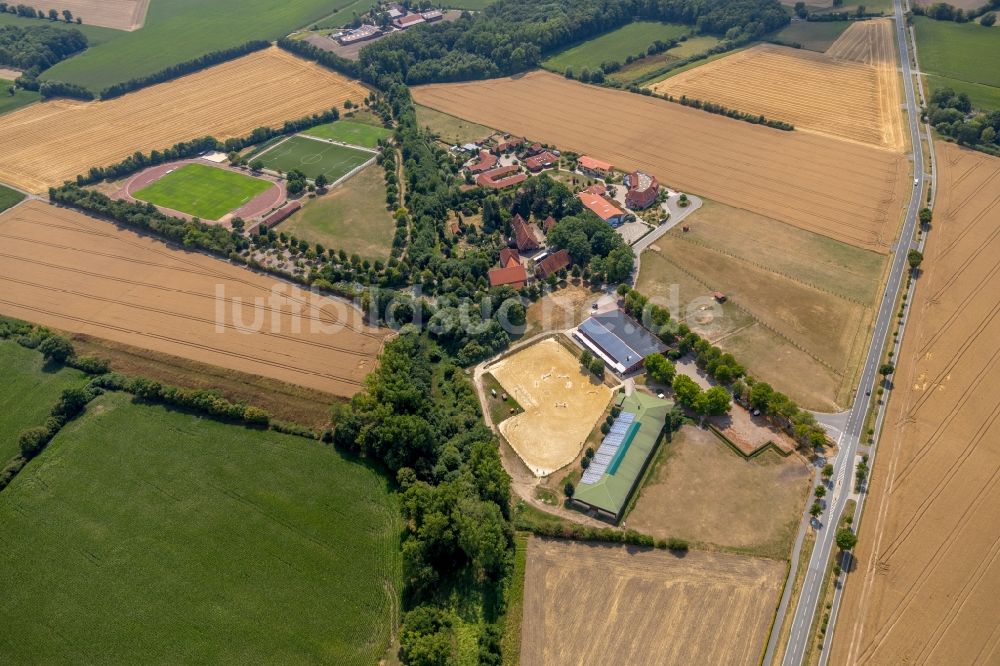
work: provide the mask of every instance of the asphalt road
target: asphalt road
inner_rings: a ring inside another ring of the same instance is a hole
[[[789,641],[783,662],[787,666],[803,664],[807,646],[812,637],[810,631],[817,607],[825,570],[835,546],[835,532],[853,485],[855,461],[870,398],[866,393],[875,390],[882,353],[888,335],[895,325],[897,296],[908,270],[907,254],[915,230],[924,184],[924,163],[919,134],[919,109],[915,99],[910,60],[910,46],[907,40],[902,0],[894,0],[896,37],[901,63],[912,150],[913,170],[917,182],[913,186],[899,242],[894,251],[891,268],[876,320],[872,338],[857,391],[839,442],[840,452],[834,464],[834,489],[819,520],[821,524],[793,618]]]

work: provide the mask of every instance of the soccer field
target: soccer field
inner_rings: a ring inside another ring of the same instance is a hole
[[[188,164],[167,174],[133,194],[135,198],[207,220],[217,220],[248,202],[274,185],[270,182],[223,169],[200,164]]]
[[[284,173],[297,169],[313,180],[321,174],[325,175],[331,183],[375,156],[371,153],[301,136],[293,136],[255,158],[261,160],[266,168]]]
[[[391,130],[366,123],[349,120],[339,120],[332,123],[317,126],[303,132],[303,134],[369,148],[376,148],[380,139],[391,136]]]

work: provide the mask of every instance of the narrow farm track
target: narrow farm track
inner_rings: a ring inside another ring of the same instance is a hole
[[[31,201],[0,216],[0,238],[5,248],[0,255],[0,282],[4,283],[0,312],[59,328],[298,384],[340,395],[354,395],[373,366],[387,332],[365,326],[360,313],[347,303],[320,297],[201,254],[173,250],[160,242],[65,209]]]

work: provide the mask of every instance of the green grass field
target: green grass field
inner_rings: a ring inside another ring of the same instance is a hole
[[[379,140],[392,136],[392,130],[367,123],[349,119],[345,119],[326,124],[317,126],[303,132],[303,134],[342,142],[369,148],[377,148]]]
[[[215,0],[208,4],[201,0],[154,0],[150,5],[144,28],[130,33],[111,31],[117,35],[114,39],[89,49],[84,53],[58,64],[45,72],[43,78],[76,83],[97,92],[112,84],[159,71],[171,65],[215,51],[235,46],[252,39],[277,39],[296,29],[315,22],[353,0],[297,0],[293,2],[275,2],[271,0]]]
[[[750,46],[745,46],[727,52],[717,53],[700,60],[695,61],[671,70],[666,73],[641,82],[642,87],[647,87],[681,73],[719,59],[736,53]]]
[[[312,243],[320,243],[329,248],[342,249],[349,254],[356,253],[365,259],[384,260],[388,258],[395,229],[395,223],[385,204],[386,193],[382,168],[372,164],[325,195],[309,202],[300,210],[277,228]]]
[[[18,438],[21,431],[28,428],[42,425],[64,389],[82,386],[88,382],[87,376],[82,372],[45,363],[42,355],[37,351],[25,348],[11,340],[0,340],[0,371],[4,380],[0,383],[0,466],[19,453]]]
[[[338,0],[336,10],[316,23],[316,27],[320,29],[340,28],[350,23],[356,15],[362,14],[372,7],[372,0]]]
[[[313,440],[229,425],[159,407],[134,404],[126,394],[108,394],[91,403],[86,414],[65,427],[39,458],[31,462],[0,496],[0,583],[4,592],[0,601],[0,649],[10,663],[92,663],[373,664],[384,655],[395,620],[401,573],[399,542],[401,527],[396,499],[383,476]]]
[[[286,173],[297,168],[311,180],[323,173],[331,183],[373,157],[373,153],[346,147],[300,136],[293,136],[255,158],[262,161],[266,168]]]
[[[494,133],[493,129],[455,117],[421,105],[415,105],[416,118],[419,125],[437,135],[445,142],[453,144],[461,144],[469,142],[477,142],[487,138]]]
[[[544,68],[563,73],[569,66],[577,73],[585,67],[591,69],[599,67],[602,62],[617,61],[623,64],[627,55],[636,55],[644,50],[656,40],[666,41],[690,32],[690,26],[655,22],[642,21],[632,23],[600,36],[556,53],[542,62]]]
[[[675,47],[663,53],[650,56],[634,62],[609,75],[611,79],[627,83],[639,80],[660,69],[667,64],[705,51],[719,43],[719,39],[709,35],[702,35],[689,38]]]
[[[24,199],[24,195],[17,191],[4,186],[0,184],[0,212],[5,210],[18,203]]]
[[[925,17],[914,17],[919,59],[922,72],[927,74],[931,88],[951,87],[960,92],[966,92],[976,107],[988,110],[1000,108],[1000,28],[987,28],[974,23],[957,24],[953,22],[932,20]]]
[[[231,171],[200,164],[188,164],[169,173],[133,194],[135,198],[207,220],[217,220],[248,202],[274,185],[270,182]]]
[[[815,21],[811,22],[805,21],[798,21],[787,26],[769,36],[770,38],[783,43],[798,43],[805,49],[824,53],[830,46],[850,25],[850,21],[831,21],[827,22]]]
[[[7,113],[19,108],[40,100],[40,94],[37,92],[19,89],[12,96],[8,92],[9,87],[14,83],[0,78],[0,115]]]

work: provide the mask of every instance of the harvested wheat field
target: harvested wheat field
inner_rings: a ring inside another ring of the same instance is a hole
[[[359,83],[273,47],[190,75],[104,102],[53,101],[33,105],[0,117],[0,180],[37,193],[87,171],[92,166],[108,166],[139,150],[146,152],[208,135],[221,139],[248,134],[259,126],[279,126],[283,121],[341,106],[348,99],[359,103],[368,92]]]
[[[890,402],[856,554],[858,568],[849,575],[831,663],[864,664],[910,663],[993,664],[1000,662],[1000,602],[1000,532],[996,516],[1000,513],[1000,292],[1000,159],[945,143],[936,143],[939,194],[908,331],[894,378],[897,389]]]
[[[572,462],[580,452],[582,446],[610,401],[611,389],[582,369],[579,360],[554,338],[548,338],[504,358],[486,368],[525,411],[499,424],[500,432],[536,476],[546,476]]]
[[[861,247],[887,252],[897,231],[905,195],[911,183],[904,155],[866,145],[801,131],[785,132],[730,119],[654,98],[578,83],[547,72],[532,72],[521,76],[477,82],[422,86],[413,89],[417,102],[450,114],[609,161],[623,169],[640,168],[654,173],[665,185],[701,195]]]
[[[133,31],[143,26],[150,0],[27,0],[26,4],[47,14],[50,9],[56,9],[62,17],[62,10],[70,10],[74,18],[80,18],[84,24],[100,26],[127,31]]]
[[[879,66],[835,58],[810,51],[763,43],[689,70],[651,86],[655,92],[678,98],[682,96],[721,104],[730,108],[792,123],[798,129],[900,151],[905,147],[899,80],[890,32],[873,30],[854,31],[853,26],[831,47],[831,51],[850,34],[871,39],[847,39],[847,49],[864,49],[882,57]],[[892,28],[887,20],[880,24]]]
[[[537,538],[528,541],[520,663],[526,666],[574,664],[758,664],[780,591],[786,564],[780,561],[717,553],[691,551],[680,557],[668,552]]]
[[[361,391],[363,379],[373,369],[378,351],[389,331],[366,327],[359,312],[345,302],[324,298],[199,253],[177,250],[159,241],[73,211],[32,201],[0,214],[0,313],[67,331],[93,336],[345,396]]]

